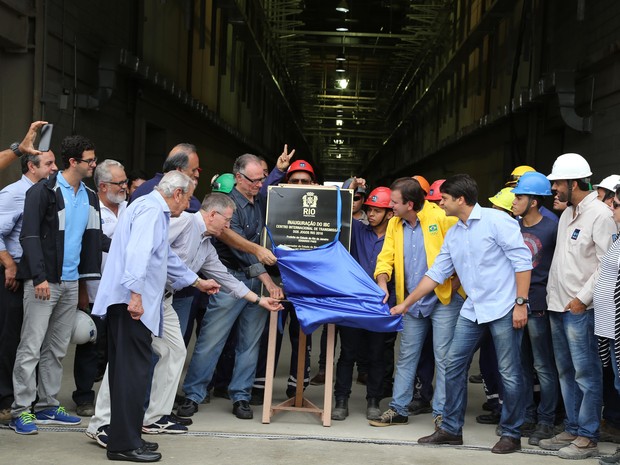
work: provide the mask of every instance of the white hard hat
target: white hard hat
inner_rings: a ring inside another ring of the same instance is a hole
[[[598,184],[593,185],[593,188],[597,188],[599,187],[615,192],[616,188],[616,186],[620,184],[620,175],[610,175],[605,178]]]
[[[583,179],[591,176],[592,174],[589,164],[581,155],[574,153],[565,153],[567,154],[560,155],[553,164],[552,171],[547,177],[550,181],[559,180]]]
[[[76,315],[71,337],[71,343],[76,344],[83,344],[96,341],[97,335],[97,329],[95,324],[91,317],[85,312],[80,309],[76,310]]]

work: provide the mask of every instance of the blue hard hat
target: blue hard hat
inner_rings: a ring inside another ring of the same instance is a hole
[[[530,195],[549,196],[553,195],[551,191],[551,184],[547,177],[541,173],[533,171],[524,173],[519,179],[516,186],[512,191],[515,195]]]

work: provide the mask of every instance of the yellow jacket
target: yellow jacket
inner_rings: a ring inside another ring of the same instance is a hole
[[[396,300],[398,304],[404,301],[405,297],[404,266],[404,236],[402,219],[398,217],[393,217],[388,224],[382,249],[378,257],[374,275],[375,279],[384,272],[390,280],[394,269],[395,275]],[[426,201],[422,209],[417,215],[422,229],[427,260],[427,266],[430,268],[439,253],[448,230],[457,222],[457,217],[448,217],[440,207],[434,203]],[[451,278],[435,287],[435,292],[442,304],[447,305],[451,300]],[[458,292],[464,297],[464,292],[461,287]]]

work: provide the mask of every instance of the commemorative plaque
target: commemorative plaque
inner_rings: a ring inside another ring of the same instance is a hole
[[[312,249],[333,241],[337,232],[337,199],[339,194],[341,201],[341,230],[339,240],[349,251],[351,229],[353,192],[349,190],[339,190],[335,188],[316,185],[282,185],[269,187],[268,192],[266,218],[266,224],[270,231],[276,245],[281,245],[296,249]]]

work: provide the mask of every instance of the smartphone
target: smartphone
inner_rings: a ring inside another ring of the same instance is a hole
[[[46,124],[41,128],[40,137],[38,148],[39,151],[44,152],[49,151],[51,143],[51,139],[53,130],[53,124]]]

